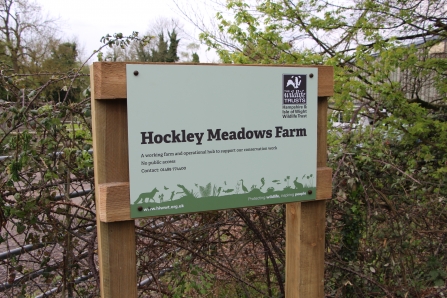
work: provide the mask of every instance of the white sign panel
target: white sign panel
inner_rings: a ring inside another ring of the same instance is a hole
[[[292,67],[231,66],[144,64],[128,64],[127,71],[129,158],[131,214],[132,218],[253,206],[311,200],[316,199],[317,113],[318,68]]]

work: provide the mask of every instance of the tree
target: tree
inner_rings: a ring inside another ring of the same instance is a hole
[[[177,34],[174,28],[171,33],[168,32],[169,39],[170,41],[168,50],[166,56],[166,62],[176,62],[180,59],[179,58],[177,55],[178,45],[180,41],[180,39],[177,39]]]
[[[168,43],[169,42],[165,41],[163,32],[161,32],[158,36],[158,38],[156,48],[151,49],[152,55],[150,58],[152,62],[165,62],[168,50]]]
[[[338,131],[330,137],[330,161],[334,169],[334,199],[329,206],[330,232],[327,236],[330,250],[327,259],[329,264],[327,291],[349,297],[359,296],[389,295],[400,292],[419,297],[425,292],[438,291],[432,286],[444,286],[446,260],[438,251],[447,249],[442,237],[434,232],[447,224],[440,198],[446,197],[447,169],[447,90],[445,41],[447,37],[447,1],[382,1],[364,0],[348,2],[308,1],[235,1],[224,3],[233,17],[225,17],[228,13],[217,13],[218,32],[202,28],[201,38],[210,47],[216,49],[224,63],[300,64],[305,65],[323,64],[335,66],[335,95],[331,100],[331,108],[345,113],[350,119],[351,127],[344,131]],[[368,117],[373,125],[357,125],[357,117]],[[348,279],[352,285],[343,284]],[[397,264],[396,259],[405,260]]]
[[[152,55],[153,56],[149,58],[151,62],[178,62],[179,58],[177,54],[178,45],[181,39],[177,39],[177,34],[174,28],[172,32],[168,32],[169,42],[169,46],[167,41],[165,41],[163,31],[158,36],[157,46],[156,49],[151,49]]]
[[[79,67],[77,46],[75,42],[63,42],[56,34],[57,21],[47,17],[43,14],[42,9],[37,3],[27,0],[6,0],[0,2],[0,67],[4,74],[14,84],[10,84],[8,89],[1,88],[0,95],[2,99],[15,99],[23,105],[27,94],[31,94],[48,80],[49,74],[53,75],[53,80],[50,87],[46,88],[42,96],[46,100],[54,99],[63,102],[70,88],[71,100],[79,99],[79,93],[81,89],[85,89],[88,83],[85,79],[76,80],[77,94],[73,94],[73,89],[68,87],[72,82],[58,78],[58,76],[65,77],[66,72]],[[47,76],[39,76],[35,73],[47,73]],[[16,87],[11,89],[12,85]]]
[[[200,63],[199,55],[195,52],[192,54],[192,62],[195,63]]]
[[[15,73],[23,72],[28,65],[34,63],[44,55],[46,49],[37,47],[36,43],[44,39],[53,39],[55,31],[55,20],[44,17],[40,6],[28,0],[5,0],[0,2],[0,33],[2,41],[0,44],[0,60],[10,66]]]
[[[112,61],[130,61],[153,62],[176,62],[180,59],[177,55],[177,51],[180,39],[177,39],[177,33],[174,28],[171,32],[168,32],[169,41],[165,39],[164,31],[159,32],[156,38],[150,35],[146,35],[147,38],[140,40],[132,40],[127,46],[119,45],[112,45],[108,52],[107,51],[105,60]]]
[[[77,56],[78,58],[77,44],[73,42],[64,42],[66,43],[61,43],[51,49],[51,56],[44,63],[46,67],[56,69],[63,70],[67,70],[72,69],[77,66]]]
[[[185,35],[178,20],[172,19],[158,18],[151,22],[150,27],[141,40],[138,38],[131,41],[127,44],[118,44],[110,45],[110,49],[104,55],[106,61],[130,61],[153,62],[178,62],[179,60],[178,53],[180,45],[180,40],[179,35]],[[168,38],[166,40],[166,34]]]
[[[200,45],[195,43],[191,43],[187,45],[186,50],[188,51],[183,51],[179,54],[182,56],[183,61],[187,62],[200,63],[200,59],[198,54],[197,53],[198,48],[199,50]]]
[[[54,77],[58,74],[63,74],[76,71],[80,66],[78,59],[78,51],[76,42],[64,42],[51,46],[51,55],[43,61],[41,71],[52,73]],[[77,101],[81,98],[80,93],[83,90],[88,87],[88,81],[79,77],[74,85],[69,81],[65,80],[61,80],[46,89],[43,96],[47,100],[52,100],[56,102],[64,102],[68,101],[73,102]],[[67,87],[71,85],[71,89]]]
[[[185,43],[190,39],[190,34],[184,31],[181,24],[177,20],[173,19],[157,18],[149,25],[150,29],[146,31],[144,40],[140,40],[136,39],[131,41],[127,44],[117,44],[111,45],[109,49],[105,53],[101,54],[101,59],[108,61],[130,61],[153,62],[190,62],[199,63],[200,59],[197,53],[200,46],[194,42]]]

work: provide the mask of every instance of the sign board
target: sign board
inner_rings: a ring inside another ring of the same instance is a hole
[[[130,64],[126,68],[127,82],[128,132],[131,218],[225,209],[301,201],[316,200],[317,110],[318,68],[295,67],[202,65]]]

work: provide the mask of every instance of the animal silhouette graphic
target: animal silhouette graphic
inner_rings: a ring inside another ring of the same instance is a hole
[[[201,186],[199,186],[199,190],[202,197],[209,197],[211,194],[211,183],[208,183],[205,187]]]
[[[287,81],[286,87],[291,86],[289,85],[293,86],[293,88],[297,89],[300,85],[301,84],[301,80],[300,79],[299,81],[297,76],[295,76],[295,81],[291,80],[291,79]]]
[[[140,203],[140,200],[144,204],[147,198],[149,203],[151,201],[155,201],[154,198],[155,194],[158,192],[157,188],[154,188],[151,192],[145,193],[140,194],[138,198],[135,202],[134,204]]]
[[[298,177],[296,177],[296,178],[293,182],[296,190],[302,190],[304,189],[303,184],[302,184],[297,181]]]
[[[241,181],[241,185],[242,189],[246,194],[248,191],[247,187],[243,184],[243,179],[239,180]]]
[[[191,191],[187,190],[185,186],[180,184],[177,184],[178,187],[182,189],[184,194],[185,194],[185,196],[195,197],[195,196],[192,190]]]

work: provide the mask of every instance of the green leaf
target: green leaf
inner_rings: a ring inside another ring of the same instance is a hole
[[[21,234],[26,230],[26,226],[21,223],[17,223],[16,227],[18,235],[19,234]]]

